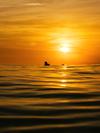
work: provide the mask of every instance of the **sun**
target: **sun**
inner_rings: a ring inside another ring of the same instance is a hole
[[[65,53],[70,52],[71,49],[69,47],[63,46],[59,48],[59,51]]]
[[[60,40],[59,45],[60,43],[59,50],[59,51],[63,53],[67,53],[71,51],[71,49],[70,45],[71,45],[69,40],[67,40],[63,39],[65,40]]]

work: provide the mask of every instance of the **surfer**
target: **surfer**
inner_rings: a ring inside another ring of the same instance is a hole
[[[46,60],[44,63],[44,66],[50,66],[50,65]]]

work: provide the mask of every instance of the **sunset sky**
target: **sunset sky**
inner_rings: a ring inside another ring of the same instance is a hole
[[[100,0],[0,0],[0,64],[5,63],[10,64],[30,64],[41,65],[46,59],[52,64],[79,64],[96,63],[100,63]],[[63,48],[67,48],[67,51],[62,51]]]

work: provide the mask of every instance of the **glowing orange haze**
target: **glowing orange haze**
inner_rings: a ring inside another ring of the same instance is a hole
[[[100,45],[100,15],[99,17],[100,11],[99,9],[100,5],[100,0],[89,0],[85,1],[77,0],[64,1],[58,0],[52,0],[48,1],[46,0],[37,2],[34,0],[31,2],[28,0],[20,0],[20,2],[17,0],[14,1],[10,0],[4,3],[4,0],[0,0],[0,57],[0,63],[21,64],[33,64],[38,65],[43,64],[44,61],[47,60],[52,64],[75,64],[100,63],[100,51],[99,53]]]

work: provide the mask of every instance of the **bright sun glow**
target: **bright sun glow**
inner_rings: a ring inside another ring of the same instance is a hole
[[[64,40],[62,40],[58,43],[60,43],[60,46],[59,51],[65,53],[67,53],[71,51],[70,44],[71,46],[70,41]]]
[[[70,52],[70,48],[68,47],[63,46],[63,48],[62,46],[59,50],[64,53]]]

